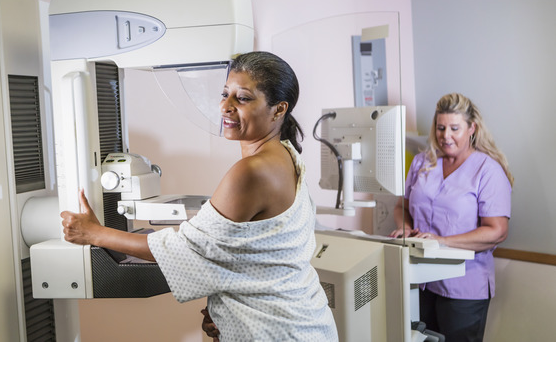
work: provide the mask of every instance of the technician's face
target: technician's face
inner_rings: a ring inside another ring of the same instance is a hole
[[[446,156],[456,158],[469,152],[470,148],[470,138],[475,130],[474,124],[471,126],[466,122],[461,114],[453,113],[449,113],[445,114],[438,114],[436,120],[436,138],[441,150]]]
[[[222,116],[224,137],[231,140],[241,140],[251,142],[257,141],[262,138],[270,134],[276,127],[276,123],[273,123],[274,112],[276,111],[276,107],[269,107],[265,95],[256,88],[256,83],[246,72],[237,72],[231,71],[223,91],[220,107]]]

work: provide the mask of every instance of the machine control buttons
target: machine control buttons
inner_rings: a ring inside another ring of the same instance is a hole
[[[103,173],[101,177],[101,184],[105,190],[113,190],[117,188],[119,186],[120,182],[120,176],[116,173],[112,171],[108,171],[104,173]]]

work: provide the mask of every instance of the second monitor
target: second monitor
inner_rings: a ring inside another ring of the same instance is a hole
[[[323,114],[336,112],[336,117],[323,120],[321,130],[321,137],[331,143],[342,157],[343,161],[353,161],[353,173],[344,173],[344,180],[353,184],[353,191],[377,194],[392,194],[398,196],[403,195],[404,191],[405,139],[405,106],[398,105],[394,106],[373,106],[369,107],[324,109]],[[338,170],[337,163],[338,159],[333,151],[323,144],[321,148],[321,178],[319,184],[322,189],[338,190]]]

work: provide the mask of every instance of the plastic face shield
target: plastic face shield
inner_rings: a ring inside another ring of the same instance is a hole
[[[227,79],[229,68],[229,62],[188,66],[182,66],[162,67],[153,69],[156,80],[167,98],[184,119],[207,132],[217,136],[222,136],[222,124],[219,106],[222,92]]]

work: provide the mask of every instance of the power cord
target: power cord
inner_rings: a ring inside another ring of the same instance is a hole
[[[339,209],[341,205],[341,193],[343,186],[343,158],[334,146],[330,142],[325,139],[319,137],[316,132],[318,125],[324,120],[330,118],[334,119],[336,116],[336,112],[333,111],[322,115],[317,121],[314,127],[313,132],[313,137],[318,141],[325,145],[333,152],[336,157],[338,166],[338,188],[337,193],[336,204],[335,208]]]

